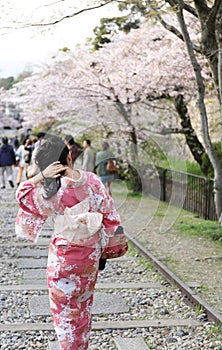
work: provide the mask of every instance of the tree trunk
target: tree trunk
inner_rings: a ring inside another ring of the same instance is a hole
[[[133,165],[129,164],[129,172],[133,187],[133,192],[142,192],[142,184],[141,177],[140,164],[138,160],[138,154],[137,137],[135,127],[132,127],[132,129],[130,133],[131,153],[132,160],[133,160],[132,164]]]
[[[183,6],[184,4],[182,0],[178,0],[178,9],[177,13],[178,21],[182,31],[184,39],[194,72],[198,88],[198,106],[199,110],[202,129],[203,137],[205,148],[214,170],[214,181],[215,199],[215,203],[217,215],[218,219],[220,219],[222,212],[222,167],[220,161],[217,156],[213,148],[209,134],[206,106],[204,101],[205,93],[205,87],[204,85],[200,67],[195,56],[190,37],[187,28],[183,15]]]
[[[209,8],[205,2],[198,0],[194,0],[195,6],[197,10],[200,21],[201,27],[201,40],[203,53],[207,59],[211,69],[218,98],[221,104],[221,98],[219,92],[218,66],[218,45],[216,32],[215,28],[216,18],[218,17],[218,13],[221,6],[221,0],[215,0],[213,5]]]
[[[207,169],[206,169],[202,167],[203,159],[203,155],[206,153],[204,148],[202,144],[199,140],[194,129],[193,129],[188,111],[182,95],[178,95],[174,100],[174,104],[178,114],[181,120],[181,125],[185,136],[186,142],[194,158],[199,165],[204,175],[207,176]]]
[[[216,33],[216,37],[218,46],[218,77],[219,95],[220,106],[221,124],[222,122],[222,2],[221,4],[217,14],[216,21],[215,29]]]
[[[129,152],[128,167],[130,182],[132,183],[133,191],[134,192],[141,192],[142,190],[142,184],[141,177],[140,164],[138,158],[138,150],[137,139],[136,130],[134,126],[132,125],[131,120],[129,116],[131,112],[131,108],[132,107],[128,106],[129,108],[127,111],[123,104],[119,101],[116,104],[116,109],[120,112],[127,124],[130,130],[129,133],[128,148]]]

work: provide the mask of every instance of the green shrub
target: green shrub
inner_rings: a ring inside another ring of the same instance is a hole
[[[201,176],[203,175],[201,171],[200,165],[196,162],[194,162],[186,161],[186,163],[187,171],[185,172],[196,175]]]

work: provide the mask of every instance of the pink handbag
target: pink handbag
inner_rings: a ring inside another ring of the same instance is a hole
[[[124,231],[122,226],[119,226],[115,232],[114,236],[112,236],[109,240],[108,246],[105,247],[102,252],[101,258],[104,259],[110,259],[120,257],[124,255],[128,250],[128,245]]]

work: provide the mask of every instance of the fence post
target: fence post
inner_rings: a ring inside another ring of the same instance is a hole
[[[205,179],[205,208],[204,219],[207,220],[209,219],[209,214],[210,216],[209,209],[210,205],[209,204],[210,199],[209,196],[209,183],[208,179]]]
[[[163,176],[162,181],[162,199],[165,203],[166,201],[166,177],[167,169],[163,169],[162,176]]]

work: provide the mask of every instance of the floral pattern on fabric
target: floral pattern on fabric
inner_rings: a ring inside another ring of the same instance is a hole
[[[68,178],[62,178],[62,185],[57,194],[55,195],[49,200],[43,199],[44,193],[42,184],[36,185],[30,180],[24,181],[17,190],[16,194],[16,198],[20,206],[20,209],[16,219],[15,230],[19,237],[25,237],[29,240],[36,242],[43,226],[49,216],[55,217],[56,214],[64,214],[65,208],[69,208],[82,201],[87,198],[89,202],[89,212],[100,212],[103,216],[101,232],[108,237],[113,235],[120,222],[120,217],[114,205],[113,198],[108,195],[103,185],[97,176],[93,173],[81,171],[81,176],[78,181],[74,181]],[[32,215],[32,224],[37,224],[31,236],[28,228],[28,224],[30,221],[30,212]]]
[[[75,246],[58,246],[52,242],[50,246],[49,259],[47,272],[47,276],[50,300],[50,305],[54,320],[54,325],[61,348],[65,350],[87,350],[91,327],[91,313],[94,289],[97,278],[98,270],[98,263],[100,255],[100,243],[93,248],[86,247],[85,249]]]
[[[36,242],[43,226],[48,217],[52,217],[56,221],[56,216],[64,214],[66,208],[71,208],[86,199],[89,206],[89,213],[102,213],[102,219],[101,228],[87,240],[85,246],[77,245],[70,242],[58,232],[54,233],[51,238],[50,243],[47,270],[47,279],[49,291],[50,305],[54,320],[54,324],[61,350],[87,350],[88,346],[91,327],[91,313],[94,289],[98,273],[99,261],[103,248],[107,246],[120,222],[119,214],[115,208],[113,199],[107,193],[104,186],[96,175],[92,173],[81,171],[81,177],[77,182],[64,177],[61,182],[62,184],[58,192],[49,200],[44,199],[44,190],[42,184],[35,185],[31,180],[24,181],[17,190],[16,197],[20,207],[16,220],[15,226],[16,234],[20,237]]]

